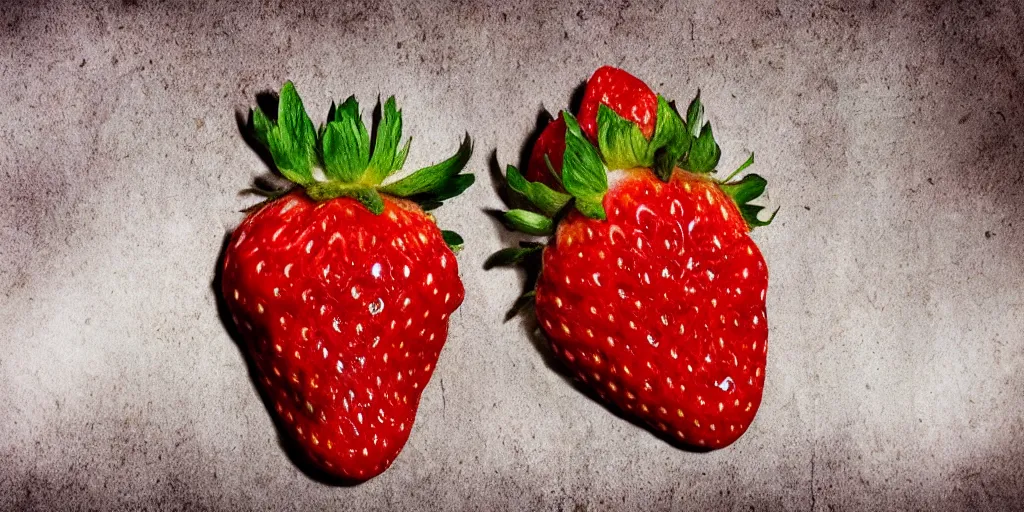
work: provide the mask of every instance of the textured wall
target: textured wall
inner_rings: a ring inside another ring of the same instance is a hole
[[[791,2],[722,2],[709,6],[683,4],[504,2],[338,4],[283,1],[231,6],[127,1],[105,6],[55,1],[0,9],[0,407],[0,508],[397,508],[562,509],[768,509],[1012,508],[1024,499],[1024,243],[1022,239],[1024,51],[1018,2]],[[756,170],[769,180],[770,204],[783,207],[774,225],[754,232],[772,272],[768,298],[771,343],[764,403],[752,430],[731,448],[706,454],[680,452],[586,398],[546,365],[523,320],[500,322],[522,282],[516,270],[482,272],[482,261],[510,238],[481,209],[501,207],[490,173],[492,158],[514,164],[541,108],[559,109],[594,68],[606,63],[626,67],[670,98],[686,101],[701,87],[729,168],[756,150]],[[235,115],[290,77],[317,118],[344,96],[398,95],[414,145],[408,164],[414,168],[447,155],[467,129],[475,137],[477,185],[438,214],[442,223],[464,234],[469,245],[459,258],[467,294],[405,450],[389,472],[357,488],[329,487],[310,479],[291,463],[246,372],[244,359],[220,320],[211,284],[223,238],[253,199],[236,194],[268,169],[240,137]]]

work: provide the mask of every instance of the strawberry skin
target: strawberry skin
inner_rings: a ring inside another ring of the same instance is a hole
[[[578,115],[580,127],[592,142],[596,140],[598,131],[597,120],[599,106],[604,104],[624,118],[637,124],[645,138],[650,139],[654,131],[657,109],[657,95],[641,80],[623,70],[609,66],[604,66],[595,71],[588,81]]]
[[[667,184],[658,180],[649,170],[618,171],[625,174],[604,196],[607,221],[594,220],[573,211],[560,223],[556,235],[543,251],[543,269],[536,287],[536,315],[557,357],[602,399],[681,444],[710,449],[724,447],[739,438],[752,422],[761,401],[767,348],[765,299],[767,268],[736,205],[710,179],[678,170]]]
[[[449,315],[463,302],[464,292],[454,255],[442,239],[441,232],[414,203],[384,196],[384,213],[375,216],[353,198],[338,198],[317,204],[299,190],[273,201],[245,219],[232,235],[224,261],[223,294],[257,370],[258,380],[284,428],[303,448],[308,459],[330,475],[349,480],[367,480],[388,468],[405,444],[414,422],[421,395],[430,378],[447,335]]]
[[[565,134],[566,126],[562,117],[558,116],[555,120],[551,121],[543,130],[534,145],[526,171],[525,178],[530,181],[543,183],[555,190],[563,190],[562,186],[557,177],[561,175],[562,164],[565,148]],[[555,174],[547,167],[549,161]]]

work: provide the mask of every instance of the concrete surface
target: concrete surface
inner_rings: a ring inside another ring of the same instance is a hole
[[[0,509],[474,509],[487,510],[720,509],[725,510],[1006,509],[1024,506],[1024,243],[1022,237],[1024,54],[1021,4],[1014,2],[718,2],[712,5],[624,2],[374,3],[268,1],[246,5],[131,1],[108,5],[56,1],[6,5],[0,13],[0,428]],[[627,68],[671,98],[687,101],[701,88],[730,168],[756,150],[756,170],[769,180],[770,204],[783,207],[775,224],[754,234],[772,269],[769,297],[770,345],[765,401],[752,430],[731,448],[703,455],[677,451],[586,398],[545,365],[522,320],[501,322],[522,281],[515,270],[482,272],[482,262],[509,237],[480,210],[502,206],[490,178],[491,159],[514,164],[542,106],[557,110],[594,69],[605,62]],[[464,130],[475,136],[478,185],[439,213],[441,223],[463,233],[469,245],[459,258],[467,294],[405,450],[389,472],[357,488],[328,487],[308,478],[290,462],[220,318],[211,284],[223,237],[254,198],[236,194],[268,169],[239,136],[235,115],[290,77],[319,121],[332,99],[397,94],[414,142],[409,168],[437,160],[455,148]]]

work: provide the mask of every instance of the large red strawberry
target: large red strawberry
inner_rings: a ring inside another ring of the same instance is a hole
[[[474,176],[460,173],[471,153],[468,137],[454,157],[387,184],[381,183],[402,167],[409,145],[400,148],[401,116],[392,97],[384,103],[373,149],[354,97],[333,110],[326,125],[315,131],[291,82],[282,88],[276,124],[257,109],[252,111],[251,126],[257,138],[268,146],[280,173],[298,185],[295,190],[256,209],[232,234],[223,262],[222,292],[255,368],[255,376],[280,424],[317,468],[339,479],[354,481],[369,479],[388,468],[407,441],[422,393],[431,376],[447,336],[450,315],[463,302],[464,292],[451,246],[462,243],[456,234],[440,231],[425,211],[468,188]]]
[[[626,71],[608,66],[603,66],[596,71],[587,82],[580,107],[578,121],[582,130],[592,142],[597,140],[597,118],[600,106],[604,105],[620,116],[637,124],[645,138],[650,139],[654,131],[657,106],[657,96],[646,84]],[[559,179],[565,147],[565,134],[566,126],[561,115],[545,127],[533,147],[525,175],[528,180],[541,182],[556,190],[563,191]]]
[[[757,219],[762,207],[748,203],[763,192],[766,181],[755,173],[732,181],[753,159],[722,181],[712,176],[721,154],[698,98],[690,105],[685,122],[669,103],[658,95],[650,134],[634,121],[648,122],[647,114],[625,119],[617,111],[646,112],[646,100],[632,106],[624,95],[608,94],[617,107],[597,106],[595,147],[579,122],[563,113],[566,130],[561,182],[566,194],[525,178],[510,166],[507,175],[509,186],[537,207],[533,210],[511,210],[505,214],[510,226],[533,235],[554,235],[546,246],[529,244],[498,252],[490,261],[491,265],[540,258],[542,266],[533,294],[537,318],[556,356],[579,381],[607,403],[677,443],[707,450],[732,444],[749,427],[760,404],[765,376],[767,329],[765,303],[767,268],[760,252],[747,233],[754,227],[771,223]],[[609,78],[594,86],[614,91],[638,88],[630,75],[609,72],[610,76],[628,77],[622,85]],[[588,90],[584,98],[606,97]]]

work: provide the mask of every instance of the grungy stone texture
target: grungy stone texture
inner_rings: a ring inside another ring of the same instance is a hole
[[[1024,245],[1022,241],[1024,46],[1019,2],[715,2],[708,5],[656,2],[423,2],[317,2],[274,0],[248,4],[127,1],[115,4],[55,0],[0,8],[0,288],[0,509],[225,509],[734,510],[1009,509],[1024,503]],[[753,234],[770,263],[770,348],[764,404],[750,432],[728,449],[702,455],[678,451],[588,399],[547,365],[528,320],[501,321],[523,281],[516,270],[481,271],[484,259],[512,238],[482,210],[502,206],[492,178],[494,164],[516,163],[541,109],[559,110],[591,71],[604,63],[625,67],[668,97],[685,102],[700,88],[724,152],[723,167],[735,167],[755,150],[757,171],[769,180],[769,204],[783,207],[774,225]],[[254,199],[236,194],[269,169],[240,137],[235,116],[287,79],[294,79],[316,119],[337,99],[397,94],[414,142],[409,168],[433,162],[452,151],[466,130],[475,137],[477,186],[439,212],[439,221],[464,234],[468,248],[458,256],[467,291],[408,444],[390,471],[360,487],[330,487],[309,478],[291,463],[246,371],[243,357],[221,321],[211,283],[224,236]]]

